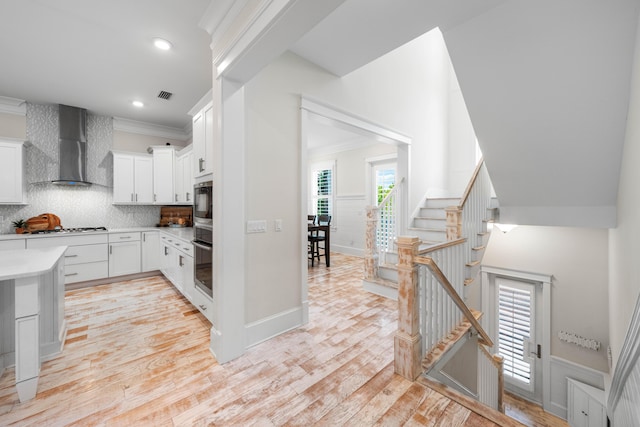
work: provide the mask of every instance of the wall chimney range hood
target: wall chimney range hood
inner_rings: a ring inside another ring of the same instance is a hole
[[[86,123],[87,125],[87,111],[84,109],[63,105],[59,105],[59,172],[58,179],[52,181],[53,184],[62,185],[76,185],[87,186],[92,184],[87,181],[86,171],[87,141]]]

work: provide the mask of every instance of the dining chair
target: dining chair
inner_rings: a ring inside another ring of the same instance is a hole
[[[312,231],[308,231],[308,257],[312,262],[312,267],[314,266],[314,262],[313,251],[314,248],[312,240],[312,236],[317,233],[311,230]],[[308,226],[312,226],[315,225],[316,219],[316,215],[308,215],[307,218],[308,222]]]
[[[317,230],[316,232],[309,236],[311,244],[311,251],[312,267],[314,266],[314,262],[317,257],[319,263],[321,258],[324,254],[326,260],[326,252],[329,248],[325,248],[326,237],[325,232],[321,230]],[[331,220],[331,215],[326,215],[322,214],[317,216],[316,221],[316,225],[326,226],[330,226]]]

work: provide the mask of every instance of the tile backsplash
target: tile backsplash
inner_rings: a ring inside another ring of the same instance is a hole
[[[26,128],[27,138],[31,145],[26,149],[25,175],[28,206],[0,205],[0,233],[13,233],[11,222],[17,219],[26,219],[47,212],[53,213],[59,216],[64,227],[76,227],[105,226],[109,228],[152,226],[159,222],[160,206],[130,206],[112,205],[113,160],[110,153],[113,142],[113,122],[111,117],[88,115],[87,132],[87,179],[95,184],[88,187],[61,187],[46,183],[57,177],[59,157],[58,142],[58,105],[49,105],[27,104]]]

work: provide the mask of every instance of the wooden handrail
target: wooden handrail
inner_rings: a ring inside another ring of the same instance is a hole
[[[484,162],[483,158],[481,158],[477,165],[467,186],[464,192],[458,207],[462,209],[464,205],[469,196],[472,189],[478,176],[482,166]]]
[[[425,265],[428,267],[447,293],[452,299],[472,326],[479,334],[479,342],[489,347],[493,347],[493,342],[477,320],[473,315],[470,310],[455,290],[450,282],[431,257],[415,257],[414,261],[419,264]]]
[[[419,251],[419,255],[423,255],[429,253],[442,249],[449,247],[454,246],[465,243],[468,240],[465,238],[460,238],[460,239],[443,242],[439,244],[433,245]]]

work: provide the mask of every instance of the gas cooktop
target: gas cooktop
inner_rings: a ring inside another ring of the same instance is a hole
[[[51,230],[35,230],[30,233],[32,234],[40,234],[63,233],[84,233],[100,231],[107,231],[107,227],[82,227],[78,228],[62,228]]]

